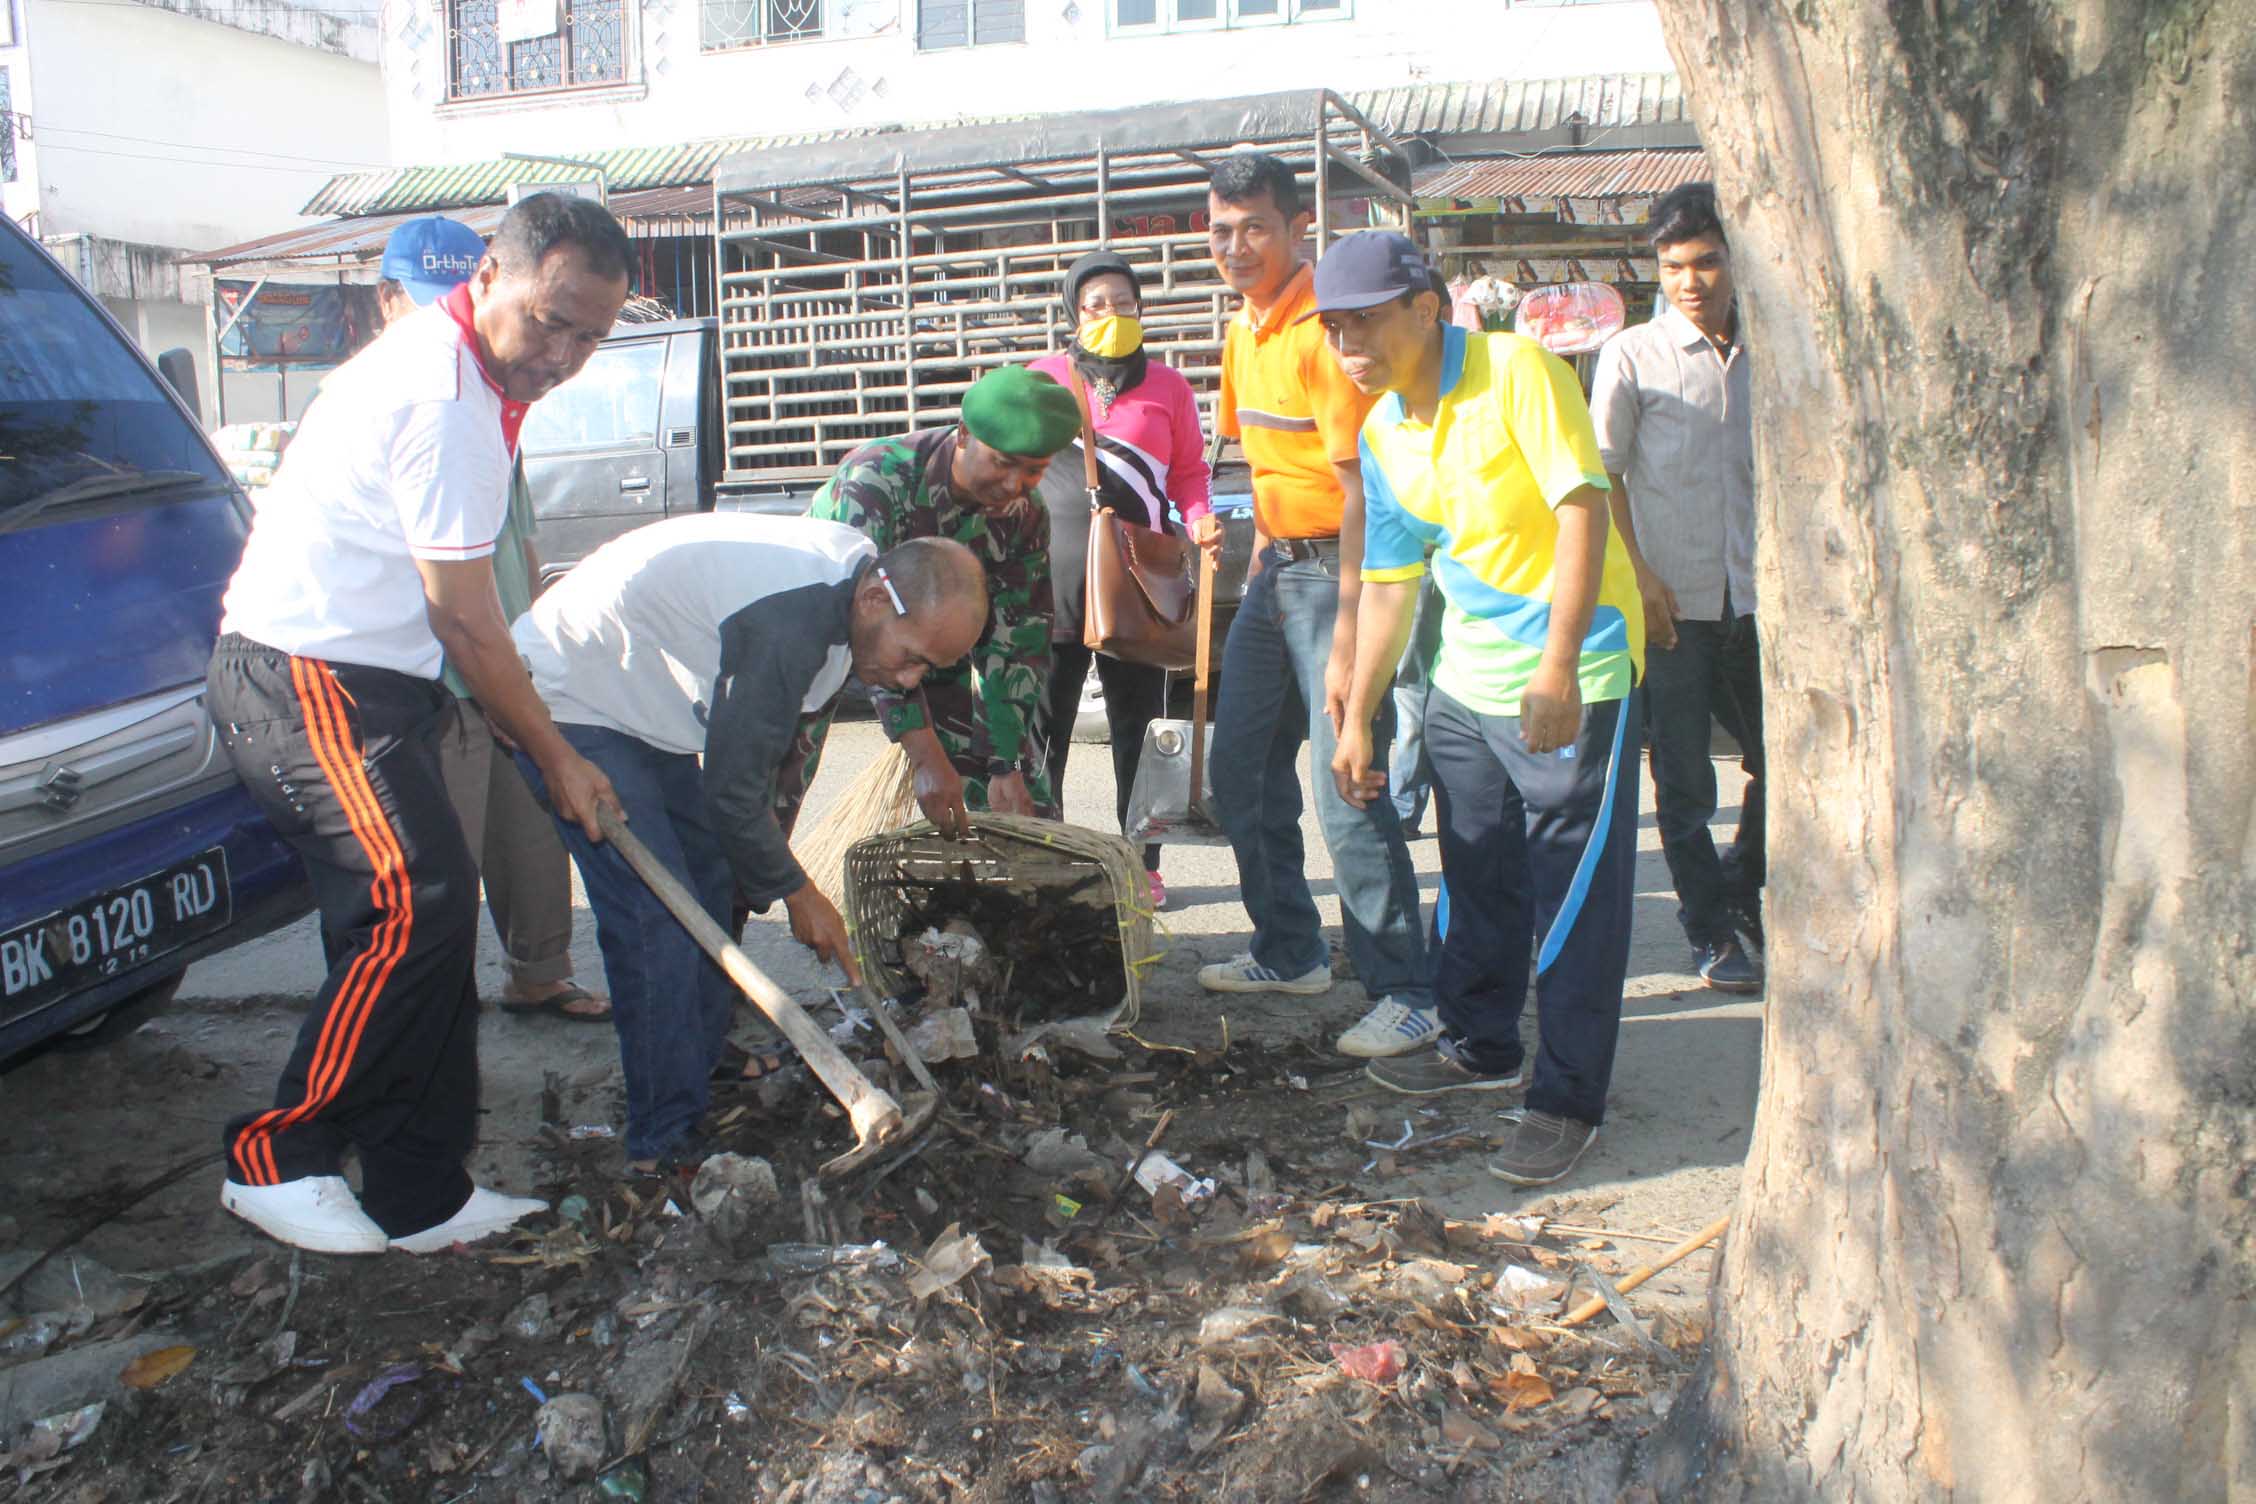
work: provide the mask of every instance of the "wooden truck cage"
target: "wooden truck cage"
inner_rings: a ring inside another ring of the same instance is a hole
[[[825,472],[860,443],[954,421],[963,392],[986,370],[1060,348],[1071,327],[1058,298],[1063,271],[1084,252],[1106,245],[1143,269],[1146,347],[1189,377],[1209,408],[1223,330],[1237,303],[1210,262],[1204,221],[1206,182],[1219,155],[1246,146],[1280,157],[1311,187],[1318,251],[1341,229],[1381,225],[1411,231],[1408,158],[1400,145],[1334,93],[1317,91],[882,134],[723,160],[716,173],[716,225],[742,225],[717,237],[720,335],[728,482],[797,484]]]

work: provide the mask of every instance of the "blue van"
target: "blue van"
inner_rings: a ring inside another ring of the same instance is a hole
[[[260,815],[220,749],[202,699],[224,589],[248,535],[249,509],[188,409],[104,310],[39,245],[0,215],[0,1061],[56,1034],[85,1034],[163,1006],[192,961],[292,921],[312,907],[301,862]]]

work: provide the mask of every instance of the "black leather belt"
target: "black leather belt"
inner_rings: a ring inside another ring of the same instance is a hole
[[[1303,562],[1337,558],[1340,543],[1336,536],[1331,537],[1291,539],[1281,538],[1272,540],[1273,547],[1282,557],[1291,562]]]

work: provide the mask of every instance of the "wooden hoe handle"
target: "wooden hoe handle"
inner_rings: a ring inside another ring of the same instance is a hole
[[[897,1102],[878,1089],[840,1052],[824,1030],[812,1021],[800,1006],[758,968],[609,806],[597,805],[601,832],[695,941],[786,1036],[822,1083],[844,1106],[858,1139],[865,1143],[886,1141],[901,1130],[904,1118]]]

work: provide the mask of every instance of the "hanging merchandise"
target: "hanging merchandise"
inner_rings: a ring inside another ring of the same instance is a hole
[[[1552,353],[1568,356],[1595,352],[1627,323],[1624,302],[1616,289],[1606,284],[1583,282],[1547,286],[1528,291],[1519,303],[1514,331],[1535,339]]]

